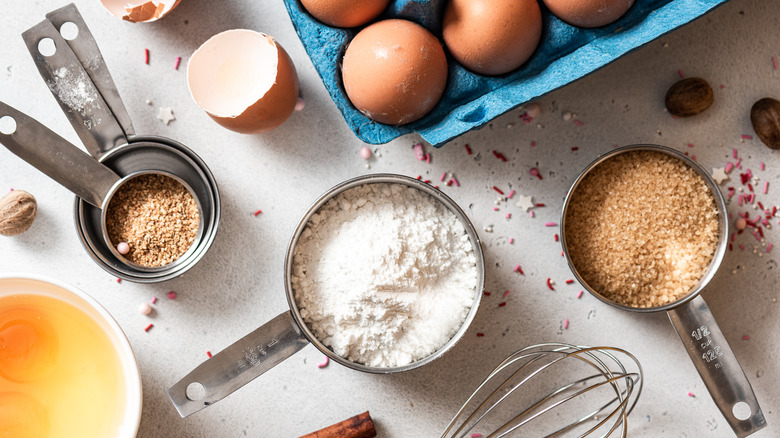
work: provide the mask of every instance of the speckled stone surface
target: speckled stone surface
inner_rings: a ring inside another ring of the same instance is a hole
[[[295,437],[369,410],[381,437],[438,436],[462,402],[498,361],[526,345],[548,341],[623,347],[636,355],[645,369],[645,386],[639,403],[629,419],[630,437],[733,437],[664,313],[637,315],[609,307],[587,294],[577,299],[581,286],[564,284],[572,276],[553,237],[558,230],[543,224],[558,221],[564,195],[583,167],[617,144],[660,143],[694,155],[705,168],[723,167],[737,148],[743,166],[760,178],[758,196],[764,206],[780,204],[780,153],[741,135],[754,135],[748,116],[752,103],[765,96],[780,97],[780,71],[773,68],[772,57],[780,57],[780,3],[761,0],[733,0],[706,16],[541,99],[542,114],[526,125],[519,107],[437,149],[427,147],[431,161],[417,161],[411,146],[420,139],[412,134],[373,148],[374,156],[368,163],[358,155],[362,144],[345,123],[301,45],[282,2],[231,2],[183,1],[170,15],[155,23],[130,24],[110,16],[96,0],[75,1],[96,38],[138,133],[164,135],[188,145],[210,165],[222,194],[222,222],[214,245],[199,264],[180,278],[154,285],[118,283],[83,252],[73,224],[73,195],[0,147],[0,190],[25,189],[38,198],[39,217],[28,232],[15,238],[0,238],[0,271],[48,275],[79,287],[105,306],[125,331],[138,358],[144,389],[144,405],[139,437]],[[390,375],[365,374],[334,364],[317,369],[323,355],[311,345],[222,401],[187,419],[180,419],[164,391],[202,361],[286,310],[283,267],[288,241],[300,217],[318,196],[342,180],[372,172],[393,172],[432,180],[465,209],[484,242],[487,295],[464,339],[437,362],[407,373]],[[211,35],[230,28],[251,28],[276,36],[297,66],[307,106],[272,133],[245,137],[220,128],[191,101],[185,82],[187,57]],[[769,425],[755,437],[780,436],[779,298],[778,247],[768,253],[751,235],[739,235],[711,285],[703,293],[758,396]],[[0,22],[0,99],[41,121],[73,143],[79,141],[34,66],[19,34],[65,2],[12,0],[4,2]],[[705,77],[715,90],[715,103],[706,112],[690,119],[673,119],[663,108],[663,96],[680,75]],[[521,193],[543,204],[532,218],[514,204]],[[493,186],[517,192],[514,199],[497,205]],[[151,318],[138,313],[138,304],[159,297]],[[156,118],[160,107],[172,107],[176,119],[167,125]],[[767,243],[780,244],[777,217],[765,234]],[[443,186],[439,181],[443,172],[453,172],[460,185]],[[742,187],[734,170],[720,188]],[[732,215],[742,211],[734,197],[727,208]],[[528,174],[531,167],[540,169],[543,181]],[[573,113],[580,124],[562,119],[565,112]],[[499,307],[500,297],[508,288],[507,306]],[[554,292],[544,284],[548,277],[556,282]],[[144,48],[150,51],[150,65],[144,65]],[[505,155],[507,163],[495,158],[493,150]],[[170,290],[178,292],[175,301],[165,297]],[[174,70],[177,55],[183,57],[180,69]],[[531,429],[521,436],[537,436],[539,431]],[[764,180],[769,182],[768,194],[762,194]],[[520,263],[525,276],[512,271]]]

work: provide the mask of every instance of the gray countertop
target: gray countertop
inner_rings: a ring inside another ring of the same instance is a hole
[[[363,144],[347,128],[305,53],[280,0],[257,2],[183,1],[170,15],[152,24],[130,24],[110,16],[96,0],[75,1],[99,45],[138,133],[164,135],[190,146],[213,170],[222,198],[222,220],[215,244],[197,266],[179,278],[155,285],[120,282],[100,269],[83,251],[72,222],[73,195],[4,149],[0,147],[0,191],[24,189],[38,198],[39,216],[29,232],[14,238],[0,238],[0,271],[48,275],[81,288],[108,309],[126,333],[140,364],[144,394],[139,437],[298,436],[369,410],[381,437],[437,436],[481,379],[505,356],[531,343],[554,342],[622,347],[637,355],[645,370],[643,394],[628,423],[631,437],[733,437],[664,313],[634,314],[609,307],[586,293],[578,300],[579,284],[565,284],[572,275],[546,222],[558,222],[564,194],[583,167],[615,145],[656,142],[691,154],[707,169],[724,166],[736,147],[744,165],[760,178],[759,198],[765,206],[780,204],[780,152],[768,149],[755,137],[749,118],[750,106],[761,97],[780,97],[780,70],[773,68],[772,57],[780,57],[780,1],[736,0],[622,58],[590,76],[539,99],[544,113],[526,125],[522,108],[508,112],[480,130],[469,132],[439,149],[428,148],[430,163],[416,159],[411,146],[419,140],[413,134],[373,148],[375,155],[368,163],[358,155]],[[164,391],[212,354],[286,310],[283,266],[288,240],[301,216],[320,194],[345,179],[373,172],[391,172],[438,181],[444,171],[454,173],[460,184],[441,188],[463,207],[479,232],[485,248],[487,295],[463,340],[438,361],[406,373],[383,375],[361,373],[333,363],[317,368],[324,355],[311,345],[222,401],[186,419],[180,418]],[[307,107],[271,133],[252,136],[236,134],[219,127],[191,101],[185,81],[187,57],[208,37],[231,28],[251,28],[273,35],[289,53],[298,70]],[[742,234],[726,257],[718,274],[703,294],[756,392],[769,425],[755,437],[780,436],[780,375],[778,369],[780,322],[778,248],[768,253],[749,234]],[[73,143],[80,143],[37,71],[19,35],[64,2],[11,0],[3,2],[0,25],[0,99],[37,119]],[[681,74],[706,78],[714,87],[715,103],[707,112],[688,119],[674,119],[664,111],[663,96]],[[495,186],[529,196],[543,205],[532,218],[511,200],[494,212]],[[155,117],[160,107],[172,107],[176,119],[167,126]],[[159,296],[151,318],[138,313],[137,306]],[[766,242],[780,244],[778,218],[766,232]],[[740,184],[734,172],[721,189]],[[563,119],[565,112],[575,113],[580,125]],[[531,167],[539,167],[543,181],[529,175]],[[732,215],[744,210],[733,202],[727,207]],[[511,290],[503,307],[497,306],[504,291]],[[548,276],[557,284],[553,292],[545,285]],[[509,161],[496,160],[492,151],[501,152]],[[182,67],[174,70],[176,56],[182,56]],[[144,65],[145,48],[150,50],[150,64]],[[179,294],[175,300],[165,298],[171,289]],[[764,181],[770,181],[768,194],[761,193]],[[520,263],[524,276],[512,271]]]

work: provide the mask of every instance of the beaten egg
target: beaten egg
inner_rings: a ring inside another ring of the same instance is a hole
[[[429,112],[438,102],[445,90],[448,74],[446,57],[442,46],[435,36],[423,27],[410,21],[399,19],[392,19],[377,22],[360,31],[350,43],[345,52],[342,65],[342,79],[347,96],[355,107],[372,120],[391,125],[405,124],[419,119]]]

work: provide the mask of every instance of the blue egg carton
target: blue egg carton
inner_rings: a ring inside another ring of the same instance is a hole
[[[434,109],[424,117],[414,122],[399,126],[382,124],[367,118],[352,105],[345,93],[341,79],[340,64],[345,48],[360,28],[336,28],[323,24],[311,16],[298,0],[283,0],[295,29],[325,86],[348,125],[361,140],[370,144],[383,144],[405,134],[416,132],[427,142],[437,147],[466,132],[484,125],[497,116],[579,79],[653,40],[707,13],[729,0],[637,0],[625,15],[612,24],[596,29],[582,29],[571,26],[553,16],[540,0],[543,18],[543,32],[539,47],[529,60],[517,70],[498,77],[484,76],[468,71],[447,54],[449,63],[448,82],[443,97]],[[441,20],[447,0],[394,0],[377,20],[392,18],[404,18],[421,24],[441,40]]]

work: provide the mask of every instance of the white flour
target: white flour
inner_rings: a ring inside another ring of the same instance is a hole
[[[352,361],[376,367],[397,367],[425,358],[443,346],[460,328],[474,301],[478,278],[474,249],[463,225],[454,214],[438,201],[417,189],[399,184],[373,183],[351,188],[326,203],[311,218],[295,246],[292,279],[294,295],[302,316],[316,337],[340,356]]]

